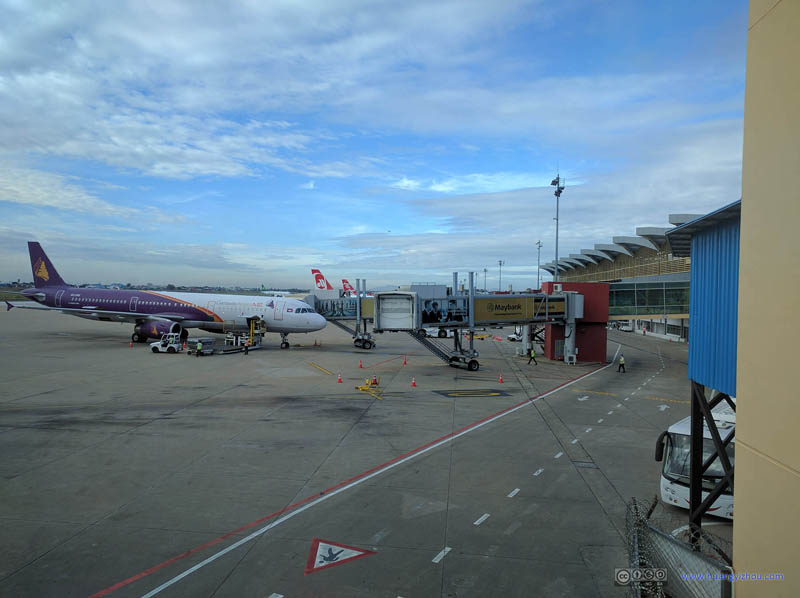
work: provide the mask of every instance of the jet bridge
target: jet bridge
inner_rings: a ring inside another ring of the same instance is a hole
[[[350,334],[356,347],[368,350],[375,347],[375,341],[367,326],[369,322],[374,321],[374,297],[366,297],[366,280],[356,279],[356,292],[355,297],[321,298],[311,295],[305,298],[306,302],[312,305],[317,313],[323,315],[327,321]],[[356,322],[354,326],[348,324],[352,321]]]
[[[469,272],[469,292],[465,294],[452,294],[441,298],[420,297],[416,292],[400,291],[375,293],[374,310],[374,332],[406,332],[442,360],[455,367],[465,367],[471,371],[479,369],[478,352],[474,347],[475,329],[495,325],[562,324],[568,332],[575,327],[575,320],[583,317],[583,295],[574,292],[549,294],[539,293],[512,295],[504,294],[476,296],[474,292],[474,273]],[[440,329],[454,329],[453,347],[450,351],[441,343],[428,339],[425,330],[425,326],[434,326]],[[577,353],[574,334],[568,333],[565,338],[564,349],[565,362],[575,363]],[[462,334],[468,338],[468,347],[463,345]],[[457,273],[454,273],[454,290],[456,287]]]

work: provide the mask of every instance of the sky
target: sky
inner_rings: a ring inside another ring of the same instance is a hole
[[[563,257],[643,226],[668,226],[669,213],[705,213],[740,199],[747,19],[746,0],[643,2],[636,0],[490,1],[305,1],[173,2],[165,0],[114,2],[0,0],[0,281],[32,279],[26,241],[38,239],[66,281],[311,288],[311,268],[320,268],[332,283],[363,277],[371,288],[415,282],[451,282],[453,272],[479,271],[478,286],[497,288],[502,259],[502,285],[522,289],[536,286],[538,240],[542,265],[555,257],[555,200],[550,181],[558,172],[567,182],[560,201],[559,255]]]

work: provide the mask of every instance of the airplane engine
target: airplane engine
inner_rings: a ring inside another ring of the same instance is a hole
[[[135,326],[133,336],[133,340],[139,342],[145,342],[147,338],[159,339],[163,334],[172,333],[182,333],[182,328],[180,324],[176,322],[164,321],[149,321]]]

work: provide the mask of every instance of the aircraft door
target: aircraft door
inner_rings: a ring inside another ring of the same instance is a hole
[[[61,307],[61,303],[63,294],[64,294],[64,290],[60,290],[56,293],[55,298],[55,306],[57,307]]]
[[[136,312],[138,308],[138,303],[139,299],[138,296],[133,296],[135,297],[131,297],[129,305],[129,311],[134,312]]]
[[[285,301],[276,301],[274,313],[274,320],[283,320],[283,316]]]

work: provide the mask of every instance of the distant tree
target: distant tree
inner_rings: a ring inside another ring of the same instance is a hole
[[[126,283],[125,287],[126,289],[130,289],[132,285],[128,282],[129,283]]]
[[[168,284],[166,288],[170,291],[174,291],[176,288],[174,284]]]

